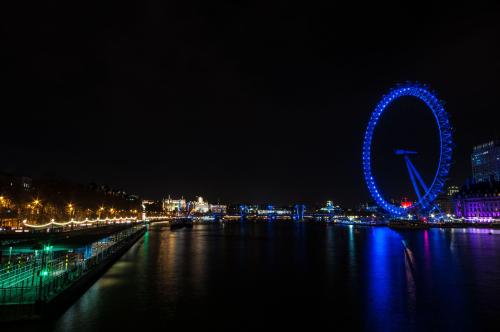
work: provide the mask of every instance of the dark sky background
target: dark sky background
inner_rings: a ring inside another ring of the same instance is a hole
[[[417,81],[430,85],[446,103],[455,132],[456,151],[450,183],[461,184],[470,173],[469,156],[472,146],[499,136],[500,86],[500,5],[468,1],[449,4],[414,2],[364,4],[360,2],[259,2],[229,2],[140,1],[131,6],[122,1],[102,2],[47,1],[36,5],[12,1],[0,11],[2,29],[1,78],[3,82],[1,132],[1,170],[34,176],[52,173],[83,184],[94,180],[151,198],[160,198],[166,195],[205,196],[211,201],[238,202],[317,202],[329,199],[349,206],[368,199],[361,172],[361,138],[374,105],[396,82]],[[432,151],[437,147],[435,128],[425,108],[416,102],[394,104],[394,118],[387,116],[387,124],[377,129],[376,136],[380,149],[409,148],[416,142],[421,145],[416,166],[425,170],[433,163]],[[377,157],[389,167],[376,166],[380,183],[391,196],[407,195],[410,186],[402,161]],[[416,117],[399,116],[406,109]],[[398,168],[401,181],[395,181]]]

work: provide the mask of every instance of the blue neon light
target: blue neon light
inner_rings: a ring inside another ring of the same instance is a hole
[[[407,209],[391,204],[383,198],[376,184],[375,179],[372,173],[371,162],[371,146],[375,128],[380,117],[390,103],[399,98],[405,96],[413,96],[423,101],[429,108],[433,112],[438,128],[440,140],[440,154],[438,167],[431,185],[412,207],[418,210],[427,210],[432,209],[433,205],[432,203],[443,188],[451,166],[452,150],[452,131],[448,116],[440,100],[427,87],[417,84],[407,84],[398,87],[392,90],[379,102],[371,116],[364,137],[362,159],[363,157],[363,169],[365,181],[372,197],[379,206],[392,215],[401,216],[408,213]]]

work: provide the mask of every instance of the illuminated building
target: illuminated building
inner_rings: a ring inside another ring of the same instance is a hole
[[[481,182],[474,184],[464,186],[456,196],[455,213],[457,217],[470,218],[482,218],[486,219],[491,218],[500,218],[500,182]]]
[[[181,197],[180,199],[172,199],[169,195],[168,198],[163,199],[162,204],[163,211],[167,213],[179,212],[186,211],[187,204],[185,199]]]
[[[193,210],[192,211],[196,213],[208,213],[210,209],[208,202],[205,202],[201,196],[199,196],[195,202],[192,202],[193,206]]]
[[[290,215],[294,212],[290,209],[286,208],[276,208],[272,211],[277,215]]]
[[[327,201],[325,206],[321,208],[320,209],[321,212],[325,212],[331,214],[338,214],[342,213],[342,208],[341,210],[340,206],[335,206],[331,200]]]
[[[211,204],[210,206],[210,210],[212,213],[221,214],[226,214],[227,210],[227,206],[226,205],[216,204]]]
[[[270,215],[288,215],[292,214],[292,210],[291,209],[283,208],[276,208],[275,206],[271,205],[267,205],[267,206],[263,208],[259,208],[257,211],[257,215],[261,215],[265,216]]]
[[[453,185],[449,185],[447,189],[447,195],[448,197],[452,197],[460,191],[460,190],[459,186]]]
[[[257,214],[259,209],[258,205],[247,205],[245,206],[246,210],[246,213],[251,214]]]
[[[480,145],[474,147],[471,156],[472,167],[473,177],[475,183],[492,181],[500,181],[500,141],[490,141],[490,142]]]

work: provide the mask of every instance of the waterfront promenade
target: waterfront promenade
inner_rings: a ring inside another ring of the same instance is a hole
[[[45,245],[40,249],[35,249],[31,251],[23,250],[23,254],[17,255],[0,266],[0,320],[6,320],[31,319],[54,313],[62,306],[66,305],[69,299],[73,297],[105,267],[112,263],[118,257],[145,232],[146,225],[142,224],[130,225],[130,226],[82,247],[72,248],[59,248],[49,244]]]

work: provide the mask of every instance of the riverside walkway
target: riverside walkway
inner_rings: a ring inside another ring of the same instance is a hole
[[[23,318],[38,316],[41,307],[49,305],[71,289],[76,284],[80,284],[90,275],[95,274],[94,272],[111,263],[118,257],[145,232],[146,227],[143,223],[120,231],[89,245],[85,253],[69,250],[65,252],[55,251],[52,245],[46,245],[27,254],[19,255],[16,259],[0,265],[0,320],[14,320],[19,316]]]

